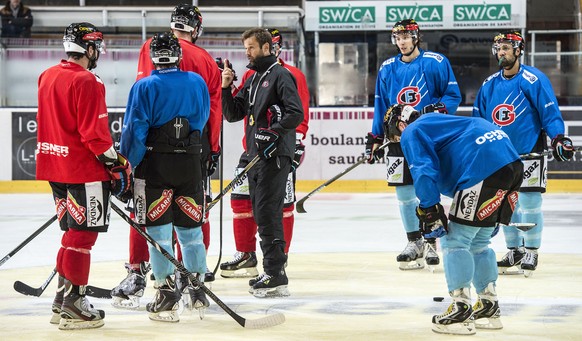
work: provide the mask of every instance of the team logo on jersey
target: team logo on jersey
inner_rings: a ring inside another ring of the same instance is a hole
[[[78,204],[75,198],[69,193],[67,196],[67,210],[68,212],[78,225],[81,225],[85,222],[86,218],[85,214],[86,210],[86,208]]]
[[[202,217],[203,207],[202,205],[198,205],[194,199],[190,197],[178,196],[175,201],[178,206],[188,217],[197,222],[202,222]]]
[[[55,198],[55,203],[57,216],[59,221],[61,221],[63,217],[66,213],[66,200],[63,198]]]
[[[498,104],[493,110],[492,114],[492,118],[493,122],[500,126],[506,126],[512,124],[515,120],[516,116],[514,110],[514,106],[509,104]]]
[[[505,197],[507,190],[498,190],[493,198],[486,200],[479,208],[477,214],[478,219],[482,221],[486,218],[490,216],[500,207],[502,202]]]
[[[150,221],[154,221],[158,219],[170,208],[172,200],[173,194],[173,190],[164,190],[160,198],[154,201],[148,208],[147,215]]]
[[[266,88],[269,86],[269,82],[270,81],[266,80],[261,84],[261,87]]]
[[[421,100],[421,95],[419,91],[419,88],[415,86],[409,86],[400,90],[400,91],[397,96],[397,100],[399,104],[407,104],[413,106],[415,106],[419,104]]]

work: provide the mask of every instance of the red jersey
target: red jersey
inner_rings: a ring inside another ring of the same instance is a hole
[[[301,71],[301,70],[293,66],[286,64],[280,57],[278,60],[280,65],[291,72],[294,77],[296,81],[297,86],[298,94],[302,103],[303,110],[304,114],[304,118],[300,125],[296,128],[296,132],[303,134],[303,140],[306,136],[308,128],[309,116],[309,108],[310,96],[305,75]],[[245,84],[246,80],[252,76],[256,71],[248,69],[244,74],[241,80],[240,87]],[[246,151],[245,138],[243,135],[243,146]],[[238,92],[238,89],[234,91],[233,96]],[[246,118],[245,119],[245,127],[246,125]]]
[[[38,95],[36,169],[36,179],[72,184],[111,180],[103,164],[95,156],[102,154],[113,145],[108,122],[108,113],[105,101],[105,88],[103,82],[91,72],[79,65],[62,59],[60,64],[50,67],[40,75],[38,83]]]
[[[219,140],[222,120],[222,83],[220,71],[215,61],[206,50],[187,40],[179,39],[180,44],[182,51],[182,59],[179,66],[180,70],[185,71],[191,71],[200,75],[204,80],[209,90],[210,100],[210,116],[207,124],[208,128],[208,135],[211,151],[216,152],[220,150]],[[141,47],[138,64],[138,71],[136,80],[149,76],[154,68],[150,55],[150,49],[151,37]]]

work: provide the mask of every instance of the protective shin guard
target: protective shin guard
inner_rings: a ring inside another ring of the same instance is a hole
[[[540,248],[543,229],[544,225],[542,207],[542,194],[538,192],[528,192],[524,193],[520,193],[519,197],[521,212],[521,222],[535,223],[537,225],[527,232],[523,232],[524,244],[525,248],[533,248],[537,249]]]
[[[284,251],[287,255],[288,254],[293,235],[294,221],[294,216],[293,212],[294,208],[294,204],[289,207],[284,207],[283,212],[283,227],[284,237],[286,244]]]
[[[175,226],[175,227],[179,242],[183,250],[183,259],[184,265],[190,272],[195,273],[204,274],[207,268],[206,257],[206,252],[203,241],[203,233],[201,228],[190,228]],[[199,276],[202,278],[205,276]]]
[[[143,262],[149,261],[148,243],[134,228],[130,228],[129,243],[129,264],[139,264]],[[134,217],[133,212],[131,215],[132,219]]]
[[[256,243],[257,225],[254,219],[250,199],[248,200],[231,200],[231,206],[233,210],[233,228],[236,250],[242,252],[256,252]]]
[[[73,285],[87,285],[89,276],[90,266],[90,252],[95,243],[98,236],[98,232],[83,231],[70,229],[63,235],[62,244],[64,249],[61,266],[63,271],[63,276],[69,280]]]
[[[404,228],[406,232],[411,232],[418,231],[419,227],[419,223],[418,219],[416,215],[416,207],[418,206],[419,202],[415,195],[414,186],[410,185],[404,186],[396,186],[396,194],[399,206],[401,218],[403,222]]]
[[[166,278],[173,273],[174,265],[168,260],[153,246],[149,245],[150,260],[157,285],[160,286],[164,284]],[[171,255],[173,256],[174,254],[172,246],[172,235],[173,231],[172,224],[163,224],[165,225],[153,226],[148,226],[146,229],[148,234],[164,249]]]
[[[473,284],[475,288],[478,293],[482,292],[486,289],[488,284],[497,281],[498,277],[498,271],[495,252],[492,249],[488,248],[481,252],[473,254],[474,263],[475,265],[474,269]]]
[[[448,249],[443,247],[443,263],[448,290],[452,291],[457,288],[466,287],[470,287],[471,282],[474,272],[474,262],[471,254],[468,249]]]

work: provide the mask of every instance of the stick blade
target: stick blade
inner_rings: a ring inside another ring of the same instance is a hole
[[[31,296],[39,297],[42,293],[43,292],[42,288],[33,288],[26,284],[20,281],[15,281],[13,286],[14,290],[24,295]]]
[[[112,298],[111,293],[111,289],[107,289],[96,287],[89,285],[86,288],[86,295],[97,298],[111,299]]]
[[[515,227],[520,230],[526,232],[534,228],[534,227],[538,225],[535,223],[510,223],[509,226],[511,226]]]
[[[279,325],[285,323],[285,315],[281,313],[277,313],[275,314],[269,315],[262,318],[250,320],[251,319],[246,319],[244,324],[244,328],[251,329],[262,329],[271,327]]]
[[[306,198],[303,198],[297,202],[295,206],[298,213],[306,213],[306,210],[304,208],[304,204],[305,200],[302,200]]]

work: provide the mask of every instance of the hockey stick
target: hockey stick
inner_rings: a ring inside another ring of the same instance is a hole
[[[266,316],[262,318],[251,320],[243,318],[235,312],[221,300],[209,289],[203,283],[199,281],[197,277],[190,272],[147,233],[141,229],[139,225],[123,212],[115,203],[111,203],[112,209],[133,228],[141,235],[178,269],[183,274],[187,275],[191,282],[196,286],[198,286],[220,307],[238,323],[244,328],[255,329],[271,327],[281,324],[285,322],[285,317],[282,313],[278,313]]]
[[[510,223],[509,226],[514,227],[515,227],[520,230],[526,232],[538,225],[535,223]]]
[[[39,288],[35,288],[31,287],[20,281],[15,281],[13,286],[14,290],[24,295],[30,296],[34,296],[38,297],[44,292],[46,288],[58,272],[55,267],[47,279]]]
[[[540,157],[552,155],[553,150],[546,150],[540,153],[532,153],[524,154],[520,155],[520,158],[524,160],[539,158]],[[573,150],[575,152],[582,151],[582,147],[578,146],[576,147],[574,147]]]
[[[21,249],[31,241],[39,234],[43,231],[49,226],[57,219],[57,215],[55,215],[52,217],[38,229],[34,232],[19,245],[7,255],[3,258],[0,261],[0,266],[2,265],[18,252]]]
[[[245,177],[248,172],[259,160],[259,156],[258,155],[253,158],[243,170],[228,184],[215,199],[210,202],[206,208],[206,210],[210,210],[213,207],[231,190],[238,185],[241,180]]]
[[[24,295],[38,297],[42,295],[42,294],[50,283],[57,273],[56,267],[51,273],[47,279],[39,288],[35,288],[28,285],[20,281],[15,281],[13,286],[14,290]],[[111,290],[87,285],[86,288],[86,295],[97,298],[104,298],[111,299]]]
[[[317,193],[323,189],[327,186],[334,182],[360,165],[366,162],[368,160],[365,158],[363,158],[357,162],[344,170],[315,189],[303,197],[303,198],[296,202],[296,211],[299,213],[306,213],[306,210],[304,208],[304,202],[312,196]],[[380,150],[385,148],[392,142],[386,142],[376,150]]]

